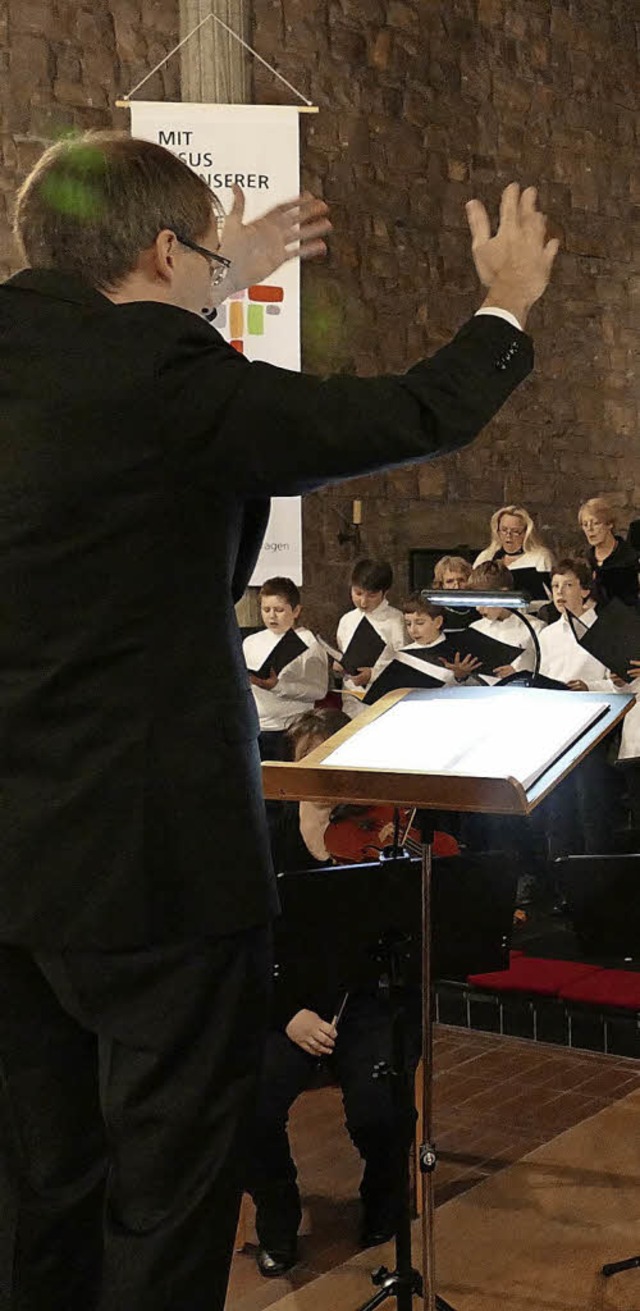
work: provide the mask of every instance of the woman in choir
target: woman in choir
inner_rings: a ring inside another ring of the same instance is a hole
[[[472,567],[469,561],[462,557],[445,555],[439,559],[435,565],[433,581],[434,587],[446,590],[465,590],[468,586],[468,582]]]
[[[637,606],[639,593],[637,552],[620,536],[615,533],[615,517],[612,505],[606,497],[601,496],[589,499],[581,505],[577,519],[589,546],[587,556],[593,571],[596,601],[601,606],[608,603],[614,596],[630,606]]]
[[[474,567],[489,561],[500,561],[512,571],[531,570],[544,576],[544,581],[548,583],[553,563],[552,555],[539,536],[532,518],[528,511],[522,506],[511,504],[502,507],[493,514],[490,523],[490,541],[488,546],[479,554],[474,562]]]
[[[461,556],[455,556],[445,555],[438,560],[434,569],[433,586],[438,589],[458,591],[467,589],[472,568],[470,562]],[[443,627],[444,632],[457,631],[468,626],[478,617],[478,613],[473,607],[465,608],[451,608],[445,607],[445,615]]]

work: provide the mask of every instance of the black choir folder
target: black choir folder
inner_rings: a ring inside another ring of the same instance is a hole
[[[308,649],[307,645],[292,627],[275,644],[259,669],[249,669],[249,673],[261,679],[268,679],[273,671],[279,675],[291,662]]]
[[[466,628],[446,635],[445,641],[440,645],[432,648],[432,658],[436,663],[441,657],[452,662],[457,652],[462,659],[469,654],[482,662],[476,672],[491,674],[497,668],[512,664],[515,659],[522,654],[523,648],[498,641],[473,628]]]
[[[547,601],[551,599],[551,591],[550,587],[551,577],[549,573],[540,571],[530,567],[512,567],[510,571],[513,581],[513,590],[523,592],[532,600],[540,600]]]
[[[436,688],[444,686],[444,680],[427,671],[426,667],[421,667],[435,648],[420,648],[407,652],[403,651],[396,653],[395,657],[381,672],[372,684],[363,700],[366,705],[374,705],[385,693],[407,688]],[[437,657],[433,655],[434,662]],[[435,651],[440,649],[436,646]]]
[[[343,653],[332,647],[322,638],[318,634],[318,640],[323,647],[342,667],[346,674],[356,675],[359,669],[373,667],[387,644],[364,614],[357,626],[351,639]]]
[[[599,612],[595,623],[589,628],[577,617],[567,611],[567,617],[578,643],[607,668],[626,680],[631,660],[640,660],[640,613],[615,597]]]

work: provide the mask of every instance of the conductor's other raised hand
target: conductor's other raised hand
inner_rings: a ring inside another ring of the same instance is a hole
[[[552,267],[559,248],[559,239],[546,237],[547,219],[537,206],[537,192],[533,186],[521,192],[518,183],[511,183],[502,192],[498,230],[492,237],[490,220],[482,202],[476,198],[468,202],[466,209],[472,240],[472,252],[476,269],[481,282],[489,291],[483,307],[502,308],[514,314],[523,326],[530,308],[542,296],[549,282]]]
[[[219,251],[232,261],[228,276],[220,287],[220,300],[251,285],[257,284],[269,277],[283,264],[293,258],[308,259],[320,257],[326,253],[325,236],[332,230],[326,203],[307,193],[274,207],[258,218],[248,223],[244,223],[245,197],[240,186],[233,186],[234,198],[232,209],[226,217]]]

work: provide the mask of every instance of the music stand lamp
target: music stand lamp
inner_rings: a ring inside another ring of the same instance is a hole
[[[419,812],[447,810],[491,814],[529,815],[623,717],[636,700],[629,694],[564,692],[521,688],[484,686],[392,691],[299,762],[264,762],[263,769],[264,793],[268,799],[416,807]],[[454,1311],[435,1289],[434,1216],[434,1171],[438,1160],[432,1137],[432,1076],[431,919],[433,826],[425,815],[422,826],[421,867],[423,1124],[424,1140],[419,1147],[419,1164],[424,1186],[421,1239],[424,1279],[411,1265],[410,1216],[401,1218],[396,1239],[396,1269],[390,1273],[383,1269],[373,1276],[380,1290],[366,1305],[368,1311],[394,1296],[399,1311],[411,1311],[414,1296],[422,1296],[426,1311]]]
[[[463,590],[430,588],[421,590],[422,600],[448,608],[492,607],[496,608],[498,604],[496,598],[499,597],[499,607],[512,610],[527,629],[532,639],[534,650],[534,669],[522,685],[534,686],[540,669],[541,653],[537,634],[528,617],[523,613],[523,609],[530,604],[530,598],[525,592],[515,591],[494,592],[471,589]]]

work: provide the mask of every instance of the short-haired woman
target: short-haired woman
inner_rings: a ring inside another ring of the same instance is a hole
[[[637,607],[639,594],[638,569],[638,557],[636,551],[620,536],[615,533],[615,514],[611,503],[604,495],[587,500],[581,505],[577,519],[589,545],[588,558],[593,571],[596,601],[599,606],[605,605],[615,596],[627,605]]]

